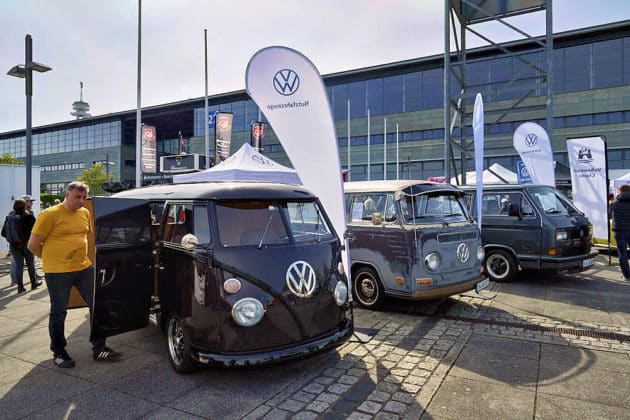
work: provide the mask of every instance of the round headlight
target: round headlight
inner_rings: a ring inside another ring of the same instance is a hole
[[[253,298],[243,298],[235,303],[232,309],[232,317],[237,324],[241,326],[248,327],[256,325],[262,318],[265,312],[264,308],[261,302]]]
[[[342,281],[338,281],[335,287],[334,294],[334,298],[338,306],[341,306],[346,303],[348,296],[348,289],[346,284]]]
[[[478,246],[477,249],[477,257],[478,261],[483,261],[483,260],[485,256],[485,248],[484,250],[483,246]]]
[[[438,268],[440,264],[440,257],[438,253],[435,252],[430,254],[425,257],[425,264],[428,269],[432,271],[436,271]]]

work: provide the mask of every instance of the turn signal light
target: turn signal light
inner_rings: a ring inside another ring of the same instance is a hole
[[[395,280],[396,283],[400,285],[403,285],[404,283],[404,281],[402,277],[396,277]]]
[[[419,278],[417,279],[416,280],[416,284],[419,285],[431,285],[433,281],[432,278]]]
[[[552,249],[548,249],[547,252],[548,255],[552,255],[553,256],[557,254],[557,252],[555,248],[550,248]]]

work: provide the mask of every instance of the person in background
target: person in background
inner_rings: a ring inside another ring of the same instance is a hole
[[[71,288],[75,286],[89,307],[92,315],[94,290],[94,268],[88,254],[88,235],[92,230],[91,214],[84,206],[89,190],[88,186],[81,182],[75,181],[67,185],[63,202],[59,205],[53,206],[43,211],[36,220],[28,245],[29,249],[36,255],[42,258],[45,278],[49,292],[51,305],[49,320],[49,331],[54,364],[61,368],[71,368],[75,366],[75,362],[66,350],[65,323],[68,302]],[[93,359],[97,361],[114,361],[120,359],[121,354],[107,347],[104,339],[92,341]]]
[[[26,260],[31,286],[31,290],[38,288],[42,283],[36,276],[33,254],[27,249],[27,245],[35,219],[32,213],[28,211],[27,202],[20,198],[15,200],[12,211],[7,218],[3,227],[3,234],[9,241],[9,235],[6,235],[6,229],[14,229],[18,241],[14,242],[9,242],[12,258],[11,263],[11,279],[18,287],[18,294],[22,293],[26,291],[23,281],[24,263]]]
[[[630,269],[628,259],[628,253],[627,248],[630,241],[630,184],[625,184],[619,187],[619,193],[614,201],[610,206],[610,212],[612,220],[612,227],[613,233],[617,246],[620,268],[622,272],[622,278],[627,281],[630,281]]]
[[[61,203],[60,199],[54,199],[54,205],[57,205]]]
[[[35,215],[34,214],[32,210],[32,207],[35,200],[31,195],[27,194],[20,197],[26,202],[27,206],[27,210],[31,215]]]

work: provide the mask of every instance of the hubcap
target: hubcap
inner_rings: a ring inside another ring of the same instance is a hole
[[[487,267],[489,272],[493,277],[501,279],[507,276],[509,272],[509,265],[507,261],[502,257],[497,255],[492,255],[488,260]]]
[[[171,357],[176,364],[181,364],[183,360],[184,344],[183,328],[180,320],[171,319],[169,323],[169,333],[168,337],[169,349]]]

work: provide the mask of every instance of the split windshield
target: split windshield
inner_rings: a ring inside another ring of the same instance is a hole
[[[429,193],[414,195],[405,195],[400,201],[401,213],[406,224],[413,224],[451,223],[467,221],[468,217],[464,208],[463,204],[456,194],[445,191],[438,191]]]
[[[287,244],[291,242],[316,242],[333,239],[333,235],[324,218],[321,210],[316,202],[279,202],[265,201],[251,202],[225,201],[216,203],[217,220],[221,245],[225,247],[242,246],[256,246],[260,248],[267,245]]]

